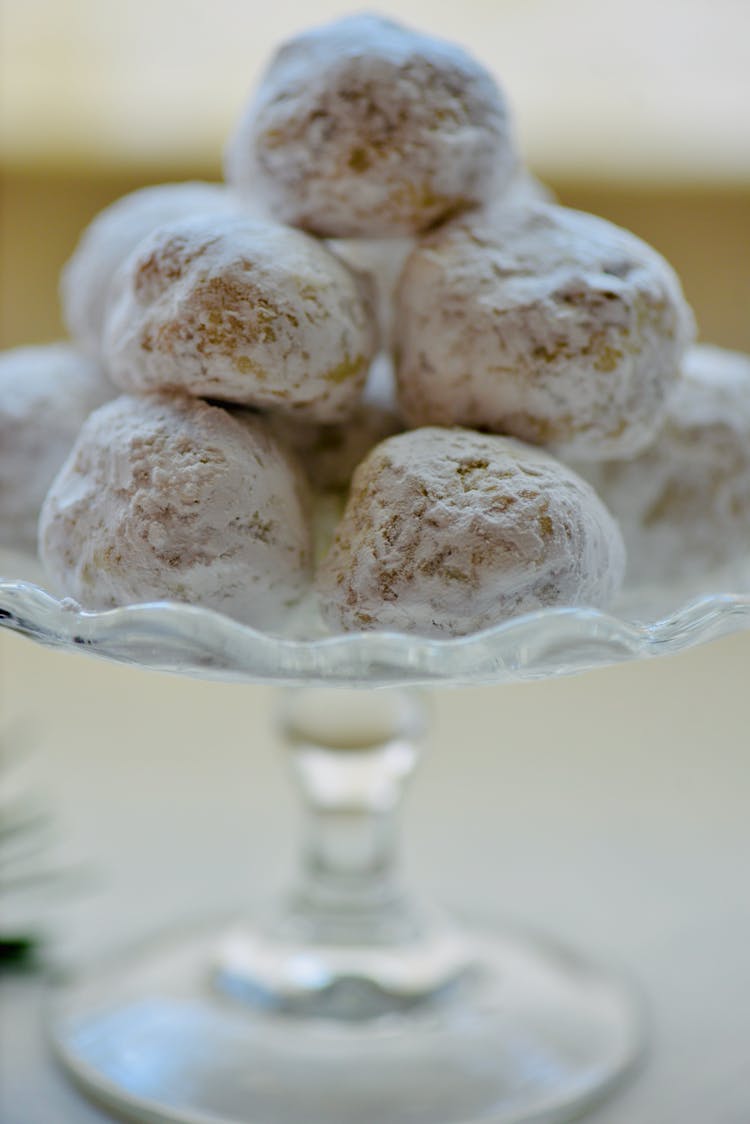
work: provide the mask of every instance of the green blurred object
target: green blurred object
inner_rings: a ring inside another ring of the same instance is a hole
[[[53,812],[46,802],[42,785],[37,775],[33,739],[28,729],[17,729],[0,735],[0,972],[33,970],[41,967],[49,927],[48,914],[61,895],[67,895],[81,873],[78,868],[59,857],[60,840]]]
[[[39,965],[40,939],[33,936],[6,937],[0,936],[0,972],[27,970],[35,970]]]

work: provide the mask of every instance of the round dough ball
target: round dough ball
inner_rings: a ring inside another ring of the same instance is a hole
[[[23,551],[35,551],[38,517],[45,495],[56,474],[68,455],[78,433],[87,416],[116,393],[94,362],[66,343],[16,348],[0,354],[0,544]]]
[[[676,382],[683,353],[693,335],[693,320],[674,272],[659,254],[636,237],[599,218],[554,205],[536,204],[495,209],[491,218],[478,214],[454,222],[425,238],[408,258],[398,289],[396,327],[399,393],[402,409],[411,424],[463,425],[511,435],[583,460],[633,456],[652,441],[665,416],[667,397]]]
[[[284,221],[321,235],[346,237],[399,235],[423,230],[498,193],[511,178],[518,163],[505,98],[488,72],[461,48],[374,15],[361,14],[306,31],[279,49],[228,145],[225,178],[242,193],[264,192],[274,213]]]
[[[703,345],[689,349],[684,364],[684,377],[669,403],[666,422],[652,446],[635,459],[580,467],[619,520],[628,550],[628,585],[671,584],[703,575],[737,561],[750,561],[750,356]]]
[[[355,468],[374,445],[388,437],[402,431],[405,427],[396,406],[393,371],[390,359],[382,353],[373,363],[361,401],[348,421],[334,425],[309,425],[298,419],[277,414],[266,415],[272,430],[298,457],[310,482],[316,490],[347,489]]]
[[[510,439],[455,429],[424,428],[389,438],[374,449],[356,471],[348,503],[330,550],[318,574],[317,587],[325,620],[337,630],[388,629],[430,636],[452,636],[475,632],[518,614],[550,606],[605,605],[618,591],[626,562],[620,531],[592,489],[569,469],[541,451]]]
[[[99,355],[109,285],[118,267],[144,237],[160,224],[204,212],[236,212],[240,206],[237,198],[224,185],[196,182],[162,184],[141,189],[119,199],[99,213],[85,230],[73,254],[63,269],[60,285],[63,318],[72,336],[85,351],[94,356]]]
[[[338,422],[351,414],[360,399],[376,343],[371,294],[364,283],[318,241],[299,231],[242,217],[205,216],[157,227],[125,262],[112,283],[105,332],[105,354],[113,380],[126,391],[169,389],[242,405],[270,408],[318,422]]]
[[[185,396],[152,395],[139,398],[122,396],[91,415],[45,501],[40,520],[40,551],[46,568],[62,590],[88,608],[101,609],[158,599],[169,599],[212,608],[259,628],[273,628],[305,591],[310,581],[311,539],[306,491],[294,462],[272,437],[262,418],[240,424],[225,411]]]

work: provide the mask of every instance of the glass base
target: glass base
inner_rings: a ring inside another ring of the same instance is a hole
[[[146,1124],[424,1124],[526,1124],[570,1120],[605,1095],[635,1062],[641,1041],[639,1007],[620,982],[554,944],[515,934],[465,937],[466,967],[453,986],[426,993],[423,1001],[365,1019],[311,1016],[252,1002],[223,987],[218,956],[227,943],[227,932],[214,930],[155,944],[63,988],[55,1001],[52,1035],[62,1063],[85,1091],[124,1117]]]

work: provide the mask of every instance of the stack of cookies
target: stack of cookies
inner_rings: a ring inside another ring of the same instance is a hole
[[[520,613],[552,606],[607,605],[628,580],[665,582],[750,555],[750,359],[693,344],[694,322],[674,271],[653,248],[604,220],[558,206],[520,163],[506,97],[487,70],[458,47],[368,14],[314,29],[285,42],[272,60],[226,148],[226,184],[167,184],[134,192],[96,217],[62,274],[62,300],[72,344],[13,351],[0,358],[0,537],[16,547],[29,543],[38,517],[41,558],[57,588],[91,609],[166,598],[211,607],[261,629],[280,632],[291,611],[311,592],[332,631],[385,629],[442,637],[473,633]],[[341,519],[322,558],[313,550],[315,499],[322,491],[341,495]]]

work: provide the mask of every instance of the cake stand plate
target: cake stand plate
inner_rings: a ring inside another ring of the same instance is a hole
[[[617,662],[673,654],[750,626],[750,561],[727,572],[686,586],[643,590],[625,595],[611,613],[583,607],[548,609],[518,617],[471,636],[449,639],[427,639],[387,631],[332,636],[324,631],[312,603],[305,606],[283,635],[269,635],[205,608],[167,602],[138,604],[102,612],[86,611],[69,598],[57,598],[34,582],[43,579],[36,561],[0,552],[0,625],[48,646],[77,651],[156,670],[202,678],[282,685],[326,686],[483,685],[541,679],[577,673]]]

